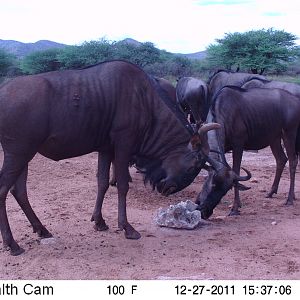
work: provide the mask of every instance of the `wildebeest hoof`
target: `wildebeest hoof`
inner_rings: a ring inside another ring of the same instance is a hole
[[[128,239],[132,239],[136,240],[141,238],[141,234],[137,231],[130,225],[128,225],[124,228],[125,232],[125,237]]]
[[[16,256],[20,255],[26,251],[22,248],[20,246],[19,249],[15,250],[11,250],[10,253],[12,256]]]
[[[240,215],[240,214],[239,210],[231,210],[228,215],[229,216],[235,216]]]
[[[290,200],[288,199],[285,204],[285,206],[292,206],[293,204],[293,200]]]
[[[35,228],[33,231],[35,233],[37,233],[39,237],[44,238],[50,238],[54,236],[44,227],[36,230]]]
[[[8,247],[7,246],[7,250],[9,250],[11,255],[13,256],[17,256],[20,255],[26,251],[22,248],[18,246],[16,247],[12,247],[14,248]]]
[[[106,224],[105,222],[100,222],[102,223],[95,223],[93,227],[96,231],[105,231],[109,229],[109,228]]]
[[[131,232],[126,232],[125,230],[125,236],[128,240],[129,239],[137,240],[141,238],[141,234],[139,232],[135,231]]]
[[[274,193],[275,194],[277,193],[275,191],[270,191],[266,196],[266,198],[272,198]]]

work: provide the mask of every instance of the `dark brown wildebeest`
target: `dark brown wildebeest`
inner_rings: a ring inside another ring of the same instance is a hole
[[[135,65],[122,61],[112,61],[103,63],[80,70],[53,72],[29,76],[19,77],[1,86],[0,91],[0,139],[4,154],[4,159],[0,177],[0,227],[4,245],[16,256],[24,251],[14,239],[9,224],[6,209],[6,199],[9,189],[14,196],[36,232],[42,237],[51,237],[50,233],[42,224],[32,209],[28,200],[26,187],[28,163],[37,153],[56,161],[86,154],[95,151],[100,153],[98,168],[98,194],[93,216],[96,226],[103,230],[107,228],[101,212],[103,199],[109,184],[109,167],[114,157],[118,187],[118,226],[125,231],[126,238],[137,239],[141,236],[127,221],[126,208],[126,197],[128,190],[128,164],[133,160],[142,169],[154,188],[164,195],[174,193],[188,186],[193,180],[205,163],[205,154],[202,150],[201,141],[205,147],[206,132],[218,125],[212,124],[202,127],[198,135],[193,136],[192,148],[189,144],[191,134],[190,127],[183,114],[176,116],[176,108],[166,100],[161,98],[161,89],[148,75]]]
[[[182,108],[184,112],[188,117],[189,113],[195,123],[199,123],[205,120],[208,112],[209,104],[209,94],[208,87],[206,83],[200,79],[191,77],[183,77],[178,80],[176,87],[176,95],[177,101]]]
[[[253,88],[265,88],[272,89],[277,88],[285,90],[296,96],[300,100],[300,85],[293,83],[269,80],[266,80],[258,78],[253,78],[246,82],[242,87],[246,89]],[[282,147],[278,145],[278,148],[272,149],[275,159],[276,157],[276,174],[282,174],[283,170],[288,159],[286,156]],[[267,195],[270,199],[274,193],[277,193],[279,183],[281,175],[277,175],[276,179],[270,191]]]
[[[209,171],[209,175],[197,200],[203,218],[207,218],[212,214],[215,207],[220,201],[223,196],[234,186],[235,192],[234,203],[231,212],[233,215],[239,213],[238,209],[240,205],[239,190],[244,190],[247,188],[238,183],[241,162],[243,150],[258,150],[270,146],[277,162],[281,147],[281,139],[283,139],[289,160],[290,176],[290,187],[286,204],[291,206],[295,197],[294,189],[295,179],[295,174],[297,163],[297,156],[300,148],[296,148],[296,141],[299,145],[300,133],[300,102],[298,98],[286,91],[281,89],[267,89],[255,88],[247,90],[235,87],[224,87],[217,95],[212,104],[207,119],[208,122],[212,121],[217,122],[222,126],[218,131],[212,131],[208,133],[208,140],[212,162],[208,161],[213,165],[214,169]],[[271,193],[277,191],[282,169],[277,166],[274,182],[272,186]],[[232,149],[233,161],[232,170],[227,163],[224,153]],[[244,180],[250,179],[250,174],[247,170],[248,175],[242,178]]]

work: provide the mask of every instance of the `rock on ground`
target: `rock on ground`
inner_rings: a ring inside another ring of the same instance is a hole
[[[186,229],[193,229],[198,226],[201,221],[201,215],[200,211],[196,210],[197,206],[194,202],[189,200],[183,201],[175,205],[171,205],[167,208],[159,208],[158,212],[154,219],[154,220],[159,226],[175,228]]]

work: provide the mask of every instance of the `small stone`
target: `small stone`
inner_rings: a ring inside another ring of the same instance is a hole
[[[195,209],[198,207],[198,205],[189,200],[180,202],[176,205],[170,205],[167,209],[160,208],[155,216],[154,220],[159,226],[166,227],[186,229],[193,229],[198,226],[201,221],[201,212]]]
[[[253,178],[249,181],[252,183],[258,183],[258,179],[257,178]]]
[[[57,242],[56,238],[52,237],[50,238],[44,238],[40,240],[40,244],[47,245],[51,244],[55,244]]]
[[[226,216],[216,216],[215,219],[218,220],[224,220],[228,217]]]
[[[270,224],[273,225],[277,225],[277,223],[278,222],[274,221]]]

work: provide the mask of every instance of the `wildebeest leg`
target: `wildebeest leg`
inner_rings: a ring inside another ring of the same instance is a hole
[[[109,228],[106,224],[104,218],[103,220],[102,211],[102,206],[104,198],[106,192],[109,187],[109,175],[110,167],[112,159],[112,155],[109,153],[102,152],[104,153],[98,154],[98,169],[97,174],[98,190],[96,202],[93,214],[92,215],[91,221],[95,221],[94,229],[98,231],[103,231],[108,229]]]
[[[233,150],[232,154],[233,160],[233,166],[232,168],[234,172],[238,175],[240,175],[240,169],[243,151],[243,149],[242,147],[238,147],[238,148]],[[239,190],[237,186],[234,186],[234,200],[232,208],[229,214],[231,216],[240,214],[239,209],[241,207],[241,203],[240,199]]]
[[[26,165],[16,182],[10,190],[11,193],[15,198],[33,227],[33,232],[36,232],[39,236],[43,238],[47,238],[52,237],[52,235],[42,224],[34,212],[28,200],[27,189],[26,184],[28,172],[28,165]]]
[[[135,230],[129,223],[127,219],[126,204],[126,198],[129,188],[129,180],[128,176],[129,172],[128,169],[130,157],[129,148],[125,146],[129,142],[125,140],[121,148],[118,144],[115,148],[115,163],[117,184],[118,194],[118,224],[119,228],[125,231],[125,237],[129,239],[138,239],[141,237],[140,233]]]
[[[295,200],[295,191],[294,193],[295,185],[295,176],[298,159],[295,147],[296,133],[291,132],[293,133],[284,133],[283,137],[284,143],[288,158],[289,162],[290,180],[290,186],[289,191],[288,198],[286,202],[286,205],[293,205],[293,201]]]
[[[270,146],[272,152],[275,158],[276,162],[276,172],[274,180],[270,191],[267,195],[266,197],[268,198],[272,198],[273,194],[277,194],[279,184],[281,176],[287,161],[288,160],[283,150],[281,143],[281,138],[275,140]]]
[[[3,240],[4,247],[7,247],[10,251],[12,255],[18,255],[25,251],[21,248],[14,239],[9,225],[6,209],[6,198],[9,190],[15,183],[30,159],[34,156],[21,156],[15,155],[8,153],[4,150],[4,159],[2,169],[0,175],[0,228]]]
[[[111,178],[109,184],[112,186],[116,186],[117,184],[116,176],[115,171],[115,165],[113,160],[111,166],[111,172],[112,170],[111,175],[112,173]],[[130,182],[132,182],[132,178],[128,170],[129,183]]]

